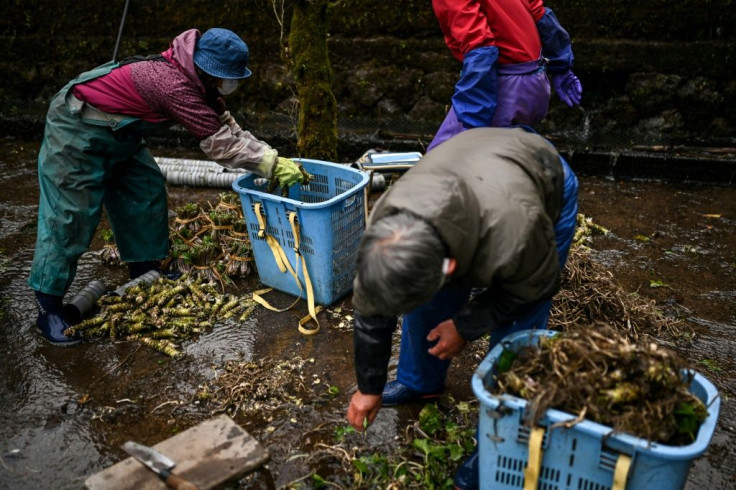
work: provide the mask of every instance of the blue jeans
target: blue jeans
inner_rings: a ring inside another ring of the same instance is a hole
[[[444,288],[432,300],[407,314],[403,318],[402,331],[397,378],[399,382],[418,392],[431,393],[443,391],[445,386],[445,380],[450,364],[450,360],[441,360],[427,352],[435,343],[426,340],[428,333],[441,322],[454,317],[468,300],[471,293],[471,289],[452,289]],[[564,173],[564,187],[563,208],[560,216],[555,225],[555,236],[560,268],[564,268],[575,230],[578,211],[577,193],[578,189],[578,179],[561,156]],[[551,306],[551,299],[539,303],[525,316],[517,321],[498,327],[491,332],[489,349],[492,348],[508,335],[521,330],[546,328]]]

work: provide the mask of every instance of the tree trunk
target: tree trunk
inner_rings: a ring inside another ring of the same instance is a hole
[[[298,138],[297,149],[301,157],[335,161],[337,157],[337,104],[331,86],[332,76],[327,47],[327,18],[328,0],[298,0],[293,3],[294,7],[289,38],[289,47],[292,64],[292,74],[296,83],[299,102]]]

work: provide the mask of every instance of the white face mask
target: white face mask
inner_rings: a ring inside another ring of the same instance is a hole
[[[223,79],[221,86],[218,86],[217,91],[222,95],[227,95],[233,92],[237,88],[238,84],[238,80],[228,79]]]

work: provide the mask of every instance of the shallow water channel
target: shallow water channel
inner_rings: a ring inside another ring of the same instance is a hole
[[[186,356],[179,362],[130,342],[87,342],[69,349],[51,347],[33,328],[37,310],[25,281],[33,255],[37,206],[36,155],[38,144],[7,140],[0,145],[0,439],[0,488],[82,488],[87,477],[127,457],[119,446],[128,439],[153,445],[207,418],[212,409],[196,401],[197,390],[217,377],[226,361],[268,358],[305,361],[300,377],[316,401],[288,414],[278,410],[247,420],[235,419],[267,447],[272,457],[267,466],[227,488],[268,488],[285,486],[317,470],[326,478],[337,468],[313,467],[309,455],[331,441],[337,428],[344,425],[344,413],[354,385],[349,298],[322,313],[322,331],[308,339],[297,332],[297,322],[306,312],[305,304],[283,314],[260,309],[243,325],[229,320],[185,345]],[[613,233],[594,237],[595,255],[628,290],[656,300],[663,309],[684,319],[694,334],[690,342],[675,347],[688,361],[715,384],[723,397],[718,426],[708,451],[692,465],[686,489],[736,488],[736,188],[621,180],[582,176],[579,210]],[[419,406],[383,410],[363,441],[377,450],[390,444],[418,414]],[[128,273],[121,268],[102,265],[95,254],[84,255],[70,295],[94,278],[112,285],[124,284]],[[448,390],[458,400],[474,400],[468,381],[478,359],[466,355],[452,368]],[[187,202],[217,203],[220,190],[170,187],[171,208]],[[290,297],[276,293],[273,301],[282,307],[290,304]],[[239,284],[243,295],[258,285],[256,279]],[[324,397],[329,386],[340,388],[337,397]],[[91,250],[101,247],[97,238]]]

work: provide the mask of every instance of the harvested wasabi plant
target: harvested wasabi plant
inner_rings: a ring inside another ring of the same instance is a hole
[[[590,326],[598,322],[609,325],[632,340],[638,340],[661,335],[666,333],[675,339],[681,337],[685,327],[682,321],[667,315],[657,308],[654,300],[648,300],[636,294],[626,292],[614,278],[612,273],[593,260],[590,250],[584,247],[573,247],[570,251],[560,290],[554,298],[548,327],[557,330],[567,330]]]
[[[200,276],[207,281],[214,281],[220,284],[221,290],[225,290],[225,285],[233,285],[233,279],[246,277],[255,270],[251,246],[241,206],[237,194],[229,192],[219,194],[219,203],[206,212],[198,203],[188,203],[176,209],[176,216],[169,225],[169,239],[172,244],[171,255],[164,262],[166,269]],[[105,243],[100,254],[101,260],[110,265],[122,265],[112,231],[103,229],[101,237]]]
[[[122,296],[112,295],[104,296],[98,300],[100,313],[67,329],[67,335],[77,334],[85,339],[103,339],[136,341],[175,358],[182,355],[180,345],[182,341],[188,340],[213,326],[216,322],[236,317],[242,323],[254,312],[255,302],[228,294],[220,294],[215,284],[203,282],[202,277],[184,275],[177,281],[161,278],[151,284],[140,283],[127,289]]]
[[[576,218],[576,227],[571,246],[572,248],[585,247],[591,242],[594,234],[599,234],[606,235],[610,233],[609,230],[597,224],[590,218],[579,212]]]
[[[203,277],[205,280],[218,282],[223,290],[226,284],[233,284],[232,279],[246,277],[254,270],[252,252],[241,205],[236,194],[228,192],[220,194],[220,202],[208,211],[202,210],[198,204],[189,203],[177,209],[177,215],[170,227],[170,238],[172,243],[171,266],[179,271]]]
[[[212,394],[212,401],[218,405],[214,413],[226,413],[232,416],[239,414],[251,417],[283,408],[302,406],[304,397],[315,395],[315,388],[320,392],[327,390],[327,386],[310,379],[304,372],[307,365],[316,363],[314,359],[304,359],[297,356],[291,359],[282,361],[271,358],[260,359],[252,362],[241,362],[231,361],[224,366],[222,374],[217,378],[216,385]]]
[[[104,243],[102,250],[100,252],[100,258],[102,262],[111,265],[123,265],[124,263],[120,257],[118,249],[114,241],[114,233],[109,229],[104,229],[99,232]]]
[[[547,409],[554,408],[611,427],[616,431],[668,445],[684,445],[694,441],[700,425],[707,416],[707,409],[702,402],[687,390],[691,380],[688,375],[683,376],[684,364],[675,354],[652,343],[634,343],[615,329],[608,327],[597,327],[560,333],[554,337],[541,339],[539,347],[526,347],[521,349],[507,370],[497,375],[497,387],[487,387],[492,393],[508,393],[529,400],[528,423],[534,427]]]

